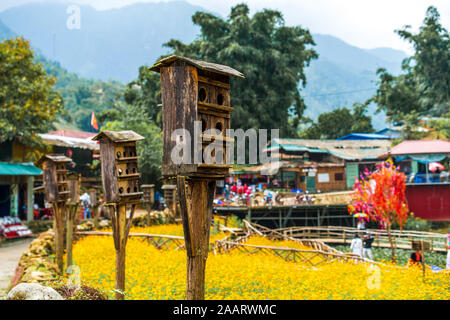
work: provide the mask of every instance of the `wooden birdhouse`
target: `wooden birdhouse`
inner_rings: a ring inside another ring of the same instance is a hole
[[[132,131],[122,131],[118,132],[108,131],[101,132],[91,139],[99,141],[100,147],[102,178],[105,202],[108,203],[138,203],[143,193],[140,192],[139,181],[140,174],[138,170],[138,158],[136,150],[136,142],[145,138]]]
[[[51,203],[68,200],[70,193],[69,191],[67,163],[72,161],[71,159],[63,155],[56,154],[52,155],[44,155],[36,164],[43,169],[43,182],[45,197],[46,201]]]
[[[154,202],[154,184],[149,184],[151,185],[142,185],[141,188],[143,192],[143,202],[149,204],[153,204]]]
[[[234,140],[226,137],[226,129],[230,129],[230,114],[233,110],[230,104],[230,76],[244,78],[243,74],[227,66],[211,63],[173,55],[158,62],[149,69],[160,73],[163,111],[164,137],[162,171],[163,176],[168,177],[176,175],[199,177],[220,178],[227,174],[231,164],[226,164],[226,145]],[[172,141],[172,133],[177,129],[186,129],[191,138],[190,145],[191,150],[189,163],[174,164],[171,155],[173,149],[179,141]],[[204,161],[205,148],[213,142],[219,144],[223,147],[223,151],[216,155],[214,151],[206,155],[213,161]],[[195,120],[200,124],[200,148],[196,147],[197,142],[194,127]],[[207,129],[217,129],[220,134],[216,135],[207,134]]]
[[[176,210],[177,196],[177,192],[176,185],[168,184],[166,184],[162,186],[164,200],[167,207],[170,211],[175,212]]]

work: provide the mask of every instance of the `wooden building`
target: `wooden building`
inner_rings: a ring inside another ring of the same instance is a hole
[[[391,142],[387,140],[360,140],[356,141],[350,140],[316,140],[294,139],[272,139],[264,151],[268,153],[278,151],[280,156],[279,161],[252,167],[242,167],[232,171],[231,175],[235,179],[251,175],[252,179],[244,179],[246,184],[252,184],[256,181],[265,183],[270,189],[282,189],[292,191],[299,190],[313,192],[319,192],[340,191],[349,189],[353,186],[356,177],[360,175],[367,168],[373,170],[379,161],[378,157],[389,150]]]
[[[35,153],[36,148],[27,147],[20,143],[11,141],[0,143],[0,217],[5,216],[14,216],[18,217],[22,220],[33,220],[33,211],[34,197],[33,190],[35,179],[41,175],[42,171],[31,162]]]

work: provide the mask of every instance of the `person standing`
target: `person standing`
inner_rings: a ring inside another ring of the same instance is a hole
[[[362,257],[362,252],[363,244],[361,239],[358,234],[357,232],[351,242],[350,249],[351,249],[353,254]],[[355,262],[357,262],[357,259],[355,259]]]
[[[408,265],[411,266],[417,266],[421,264],[422,262],[422,251],[419,249],[416,250],[416,251],[412,253],[408,262]]]
[[[370,260],[373,260],[372,249],[372,243],[374,242],[374,238],[372,234],[369,233],[365,235],[363,242],[363,248],[362,257],[366,259],[366,255]]]

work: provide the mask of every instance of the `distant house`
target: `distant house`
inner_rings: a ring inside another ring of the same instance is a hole
[[[405,141],[392,148],[389,152],[380,156],[380,159],[393,158],[402,171],[407,175],[406,197],[408,202],[409,208],[416,216],[424,219],[440,221],[450,221],[450,179],[448,171],[450,160],[450,142],[442,140],[421,140],[419,141]]]
[[[319,190],[323,192],[345,190],[352,187],[356,178],[367,168],[373,170],[379,161],[377,158],[381,155],[388,152],[391,144],[390,140],[316,140],[294,139],[272,139],[264,152],[280,152],[280,161],[271,164],[268,171],[268,164],[254,167],[243,167],[231,171],[232,178],[240,178],[245,183],[252,184],[256,182],[268,184],[271,188],[300,189],[315,192]]]
[[[93,162],[95,159],[99,159],[99,143],[90,139],[96,135],[96,133],[68,130],[59,130],[43,134],[39,134],[45,144],[50,145],[52,148],[51,152],[57,154],[63,154],[72,159],[73,162],[70,169],[71,171],[79,173],[84,177],[92,177],[99,176],[100,174],[99,170],[93,170]]]
[[[8,141],[0,144],[0,217],[7,216],[16,216],[23,220],[33,220],[33,203],[34,205],[33,190],[35,177],[41,175],[42,171],[36,167],[33,163],[27,161],[27,154],[33,151],[33,148],[26,147],[19,143]]]

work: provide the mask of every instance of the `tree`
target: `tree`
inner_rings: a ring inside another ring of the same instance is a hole
[[[57,114],[63,110],[63,102],[61,96],[53,90],[55,80],[52,76],[48,76],[41,64],[33,62],[34,54],[30,46],[29,42],[21,38],[16,38],[3,41],[0,46],[0,142],[11,141],[15,140],[25,145],[41,145],[40,140],[36,133],[48,132],[52,127],[52,122]]]
[[[312,139],[336,139],[351,133],[371,133],[375,131],[372,125],[370,116],[366,115],[367,107],[360,104],[355,104],[353,109],[351,110],[347,108],[339,108],[332,111],[320,114],[316,123],[314,123],[310,118],[305,121],[311,123],[310,127],[309,127],[299,134],[301,138]]]
[[[366,101],[365,105],[375,102],[378,106],[378,111],[385,111],[390,122],[405,122],[409,127],[417,126],[419,117],[430,116],[440,117],[450,108],[450,44],[449,33],[439,22],[440,17],[436,7],[430,6],[427,10],[425,18],[419,32],[415,34],[410,31],[411,26],[405,26],[402,30],[395,30],[399,36],[413,45],[415,52],[412,56],[405,59],[402,64],[403,73],[395,77],[382,68],[376,72],[379,77],[377,93]]]
[[[138,79],[129,83],[124,93],[124,99],[127,104],[137,106],[146,111],[148,117],[156,124],[160,127],[162,127],[162,108],[158,105],[161,100],[160,77],[157,73],[150,71],[147,67],[143,66],[139,68],[139,74]]]
[[[172,40],[165,44],[169,48],[173,49],[175,54],[231,66],[244,74],[247,79],[232,80],[232,88],[231,103],[234,108],[232,127],[245,129],[252,128],[279,129],[282,136],[296,137],[297,126],[305,108],[305,104],[299,92],[299,84],[306,86],[306,76],[304,70],[309,64],[311,60],[318,57],[317,53],[308,47],[315,44],[308,30],[304,29],[299,26],[293,27],[284,26],[284,20],[280,12],[266,9],[249,16],[249,7],[245,4],[239,4],[232,8],[228,19],[224,20],[209,13],[201,12],[195,13],[192,18],[193,22],[200,27],[201,33],[199,37],[190,44],[184,44],[177,40]]]
[[[162,158],[162,131],[147,115],[142,106],[132,106],[123,102],[119,102],[114,105],[113,109],[104,112],[99,115],[99,119],[105,123],[101,130],[110,130],[114,131],[127,130],[132,130],[146,138],[137,142],[137,150],[139,157],[139,166],[143,181],[154,182],[160,177],[160,169]]]
[[[395,221],[401,230],[406,222],[409,212],[406,200],[405,192],[406,186],[406,176],[395,167],[392,162],[388,161],[382,163],[377,166],[377,170],[372,173],[366,171],[355,183],[353,187],[354,191],[351,202],[348,206],[348,210],[350,214],[362,213],[367,215],[368,219],[379,223],[382,228],[386,229],[391,247],[392,251],[392,260],[395,261],[395,247],[394,240],[391,235],[391,226]]]

